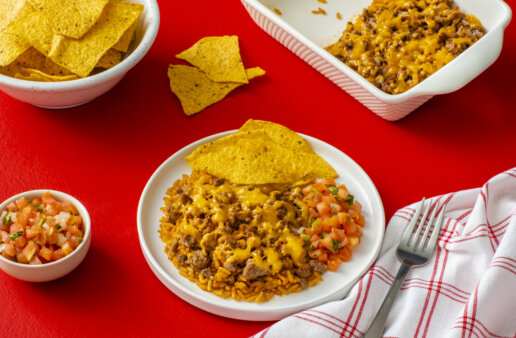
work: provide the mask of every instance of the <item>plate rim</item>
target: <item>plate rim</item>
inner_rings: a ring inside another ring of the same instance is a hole
[[[190,304],[208,312],[228,318],[253,321],[262,321],[277,320],[302,310],[344,297],[352,286],[360,279],[376,260],[379,254],[385,231],[385,214],[383,204],[377,188],[366,172],[350,157],[339,149],[324,141],[301,133],[296,133],[313,145],[318,142],[331,150],[336,152],[355,167],[367,184],[366,190],[370,190],[374,194],[368,197],[372,199],[370,203],[378,208],[378,221],[382,225],[375,245],[372,257],[368,263],[361,267],[356,277],[344,287],[328,294],[324,297],[305,301],[300,304],[289,304],[276,307],[272,309],[267,307],[254,309],[237,310],[233,307],[195,294],[180,283],[164,269],[154,256],[151,251],[143,233],[143,208],[145,200],[156,178],[169,164],[185,152],[198,146],[239,131],[235,129],[210,135],[188,144],[175,152],[159,165],[146,183],[139,200],[137,212],[137,228],[140,246],[145,259],[152,271],[165,286],[177,296]]]

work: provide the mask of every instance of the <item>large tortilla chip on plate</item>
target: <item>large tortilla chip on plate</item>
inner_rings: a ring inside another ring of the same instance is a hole
[[[63,35],[77,39],[81,37],[96,23],[109,0],[76,0],[72,1],[66,0],[30,0],[35,9],[43,15],[50,25],[55,33]]]
[[[248,79],[246,75],[245,69],[241,58],[237,36],[223,36],[221,37],[206,37],[201,39],[188,49],[175,56],[178,58],[184,60],[204,71],[209,79],[216,82],[225,82],[248,83]]]
[[[314,153],[312,158],[312,162],[315,168],[306,175],[296,182],[292,183],[292,186],[300,186],[305,185],[313,181],[318,178],[331,177],[335,178],[339,176],[337,173],[325,160],[318,155]]]
[[[278,184],[289,183],[300,179],[313,169],[311,158],[313,154],[306,153],[283,147],[277,144],[262,131],[250,131],[245,133],[235,133],[198,147],[194,152],[186,157],[187,161],[194,170],[205,170],[211,174],[228,180],[237,184]]]
[[[278,144],[285,147],[302,151],[307,152],[312,152],[312,149],[309,143],[302,137],[293,131],[286,127],[282,125],[275,123],[267,121],[249,119],[239,130],[239,132],[253,131],[257,130],[261,130],[274,140]]]
[[[204,72],[196,68],[182,65],[169,65],[168,75],[170,82],[170,88],[179,99],[183,108],[184,114],[191,115],[200,112],[205,108],[215,103],[220,101],[229,93],[242,84],[238,83],[227,82],[221,83],[210,80]],[[250,79],[265,74],[263,70],[258,67],[247,70]]]
[[[288,128],[282,125],[267,121],[255,120],[249,119],[239,130],[239,132],[244,132],[261,130],[275,142],[283,147],[314,154],[311,159],[314,165],[314,169],[294,185],[302,185],[310,182],[317,178],[328,177],[337,177],[338,175],[334,169],[322,158],[318,155],[314,153],[309,143],[302,137]]]

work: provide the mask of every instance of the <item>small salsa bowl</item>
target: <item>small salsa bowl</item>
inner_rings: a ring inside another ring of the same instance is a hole
[[[61,201],[67,200],[71,202],[78,211],[83,221],[84,234],[82,242],[68,255],[58,260],[38,265],[32,265],[15,262],[8,259],[0,255],[0,269],[11,276],[24,281],[33,282],[44,282],[54,280],[64,276],[77,267],[85,257],[90,245],[91,239],[91,223],[89,215],[85,207],[76,199],[72,196],[62,192],[45,189],[24,192],[11,197],[0,204],[0,212],[7,209],[7,206],[12,202],[24,197],[29,201],[36,197],[41,197],[44,193],[49,192],[56,200]]]

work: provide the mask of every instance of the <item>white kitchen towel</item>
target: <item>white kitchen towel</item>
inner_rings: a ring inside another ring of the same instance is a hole
[[[438,201],[446,204],[446,213],[435,253],[426,265],[414,268],[410,271],[392,307],[385,326],[384,337],[516,337],[516,167],[490,179],[483,187],[439,196],[432,199],[434,203]],[[396,249],[405,227],[415,211],[416,203],[396,211],[388,224],[381,252],[377,261],[370,269],[353,287],[344,299],[328,303],[287,317],[255,335],[260,338],[287,337],[360,337],[370,325],[401,264],[396,257]]]

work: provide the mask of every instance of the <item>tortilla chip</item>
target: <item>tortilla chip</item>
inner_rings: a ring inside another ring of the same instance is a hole
[[[74,80],[79,78],[76,74],[66,75],[50,75],[35,69],[23,68],[21,73],[17,73],[14,77],[20,79],[32,81],[47,82],[52,82],[67,81]]]
[[[7,32],[16,35],[23,39],[42,53],[47,56],[51,53],[64,37],[61,35],[56,35],[54,33],[41,13],[34,11],[16,19],[4,30]]]
[[[187,161],[194,170],[205,170],[209,173],[218,177],[226,179],[236,184],[279,184],[292,182],[300,179],[314,168],[311,162],[312,154],[283,147],[277,144],[262,131],[250,131],[245,133],[235,133],[198,147],[194,152],[186,157]]]
[[[339,176],[336,172],[326,161],[316,154],[315,153],[312,159],[314,165],[314,169],[309,173],[299,180],[293,183],[292,182],[292,186],[300,186],[305,185],[313,181],[318,178],[331,177],[335,178]]]
[[[0,0],[0,66],[6,66],[12,62],[30,46],[25,40],[17,36],[4,31],[10,24],[18,18],[25,15],[33,10],[32,6],[26,1],[22,0]]]
[[[30,44],[23,39],[15,35],[9,33],[5,32],[0,33],[0,66],[6,66],[12,63],[13,61],[30,47]]]
[[[238,40],[238,36],[224,36],[220,37],[206,37],[201,39],[188,49],[175,56],[184,60],[204,71],[209,79],[216,82],[225,82],[248,83],[248,80],[240,54]]]
[[[103,68],[108,69],[113,67],[119,63],[120,63],[122,56],[121,52],[112,48],[112,49],[108,50],[101,58],[95,66],[95,68]]]
[[[4,30],[11,22],[20,17],[35,10],[33,8],[28,1],[22,0],[0,0],[0,13],[3,15],[0,15],[0,32]]]
[[[136,28],[138,24],[138,21],[135,21],[129,28],[122,36],[120,39],[112,48],[121,52],[127,52],[134,36]]]
[[[113,0],[106,5],[97,23],[80,39],[74,39],[55,34],[43,15],[39,11],[30,13],[12,22],[6,30],[23,38],[42,53],[50,58],[57,64],[82,77],[88,76],[102,56],[119,40],[124,33],[139,17],[144,8],[141,4]]]
[[[201,111],[211,105],[222,100],[228,93],[242,84],[229,82],[221,83],[210,80],[204,72],[196,68],[182,65],[169,65],[168,75],[170,82],[170,88],[179,99],[186,115],[192,115]],[[265,74],[265,72],[257,67],[249,69],[249,79]]]
[[[49,58],[45,56],[36,49],[32,47],[29,48],[15,60],[14,64],[17,64],[19,67],[35,69],[47,74],[55,76],[62,76],[71,75],[72,73],[66,69],[56,64]]]
[[[41,13],[51,26],[54,33],[77,39],[82,37],[97,21],[109,0],[76,0],[72,1],[66,0],[29,0],[36,10]]]
[[[249,119],[239,130],[239,132],[243,132],[260,130],[264,132],[277,143],[284,147],[306,152],[312,152],[312,149],[309,143],[302,137],[293,131],[286,127],[282,125],[275,123],[267,121]]]
[[[115,44],[119,41],[124,32],[139,18],[143,10],[143,6],[139,4],[122,1],[112,1],[106,5],[104,11],[97,22],[81,39],[77,40],[66,38],[61,41],[49,57],[56,63],[61,65],[76,74],[82,77],[88,76],[102,56]]]
[[[293,149],[299,151],[310,153],[314,155],[311,160],[314,166],[314,169],[299,181],[294,183],[294,186],[302,185],[310,182],[317,178],[326,177],[337,177],[338,175],[334,169],[323,159],[321,157],[314,153],[309,143],[302,137],[288,128],[282,125],[267,121],[255,120],[249,119],[239,130],[239,132],[262,131],[276,143],[283,147]]]

